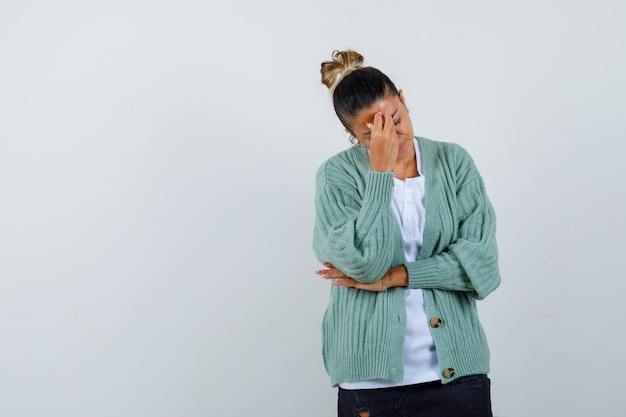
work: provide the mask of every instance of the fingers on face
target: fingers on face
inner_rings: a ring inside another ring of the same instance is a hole
[[[374,116],[374,119],[372,123],[367,123],[366,125],[372,133],[378,132],[387,133],[392,133],[394,130],[394,125],[392,116],[388,113],[377,112]]]
[[[386,132],[391,133],[394,131],[394,124],[391,115],[387,114],[385,116],[385,125],[384,127]]]
[[[370,130],[373,130],[388,133],[394,131],[394,124],[393,119],[390,113],[375,112],[373,123],[368,123],[367,125]]]
[[[374,129],[378,131],[383,129],[384,123],[383,114],[379,112],[377,112],[374,116],[374,124],[373,122]]]

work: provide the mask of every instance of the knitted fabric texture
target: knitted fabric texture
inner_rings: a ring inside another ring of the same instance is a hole
[[[436,348],[443,384],[462,376],[489,372],[489,351],[486,338],[477,316],[476,301],[484,298],[500,284],[495,233],[495,217],[481,177],[468,153],[460,145],[434,141],[418,137],[421,149],[425,186],[426,219],[423,244],[416,262],[405,262],[400,228],[392,211],[393,173],[371,171],[367,149],[362,146],[356,146],[339,153],[322,164],[317,173],[315,204],[316,214],[313,243],[314,252],[321,262],[330,262],[347,275],[361,282],[375,282],[391,267],[404,264],[408,272],[409,288],[423,288],[427,316],[441,318],[441,324],[431,329]],[[332,286],[329,305],[323,318],[323,350],[324,364],[334,386],[342,382],[384,378],[398,383],[404,379],[403,347],[406,324],[405,288],[394,287],[382,293]]]

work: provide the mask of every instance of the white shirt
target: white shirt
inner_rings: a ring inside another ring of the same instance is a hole
[[[407,325],[404,346],[404,380],[400,383],[395,383],[388,380],[373,380],[341,383],[340,386],[345,389],[372,389],[408,385],[439,380],[439,370],[434,341],[431,335],[424,304],[423,293],[421,289],[406,289]],[[412,262],[417,259],[423,240],[423,235],[425,223],[425,203],[424,199],[425,183],[419,144],[415,138],[414,143],[420,176],[404,180],[394,179],[394,189],[391,205],[402,232],[406,262]]]

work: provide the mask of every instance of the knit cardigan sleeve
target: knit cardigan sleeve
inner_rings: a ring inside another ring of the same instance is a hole
[[[431,254],[422,252],[417,261],[405,263],[408,274],[409,288],[433,289],[472,292],[477,299],[482,299],[498,287],[500,280],[497,248],[495,236],[496,227],[495,214],[486,194],[483,181],[471,158],[463,148],[455,147],[457,154],[454,159],[457,163],[452,175],[454,179],[447,182],[456,185],[455,195],[447,201],[454,201],[450,210],[454,215],[455,223],[455,235],[449,245]]]
[[[368,170],[364,172],[348,171],[347,164],[331,160],[322,165],[318,171],[315,202],[316,216],[313,244],[314,253],[321,262],[329,262],[344,273],[360,282],[375,282],[391,267],[395,246],[389,243],[396,222],[390,207],[393,190],[393,172],[379,172]]]

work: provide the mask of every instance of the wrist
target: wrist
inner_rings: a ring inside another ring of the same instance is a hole
[[[400,265],[390,269],[387,275],[389,276],[385,278],[385,285],[387,288],[396,287],[408,287],[408,274],[406,269],[404,265]]]
[[[370,165],[370,169],[373,171],[380,172],[390,172],[394,171],[393,167],[380,166],[376,165]]]
[[[370,169],[374,171],[383,172],[390,172],[394,170],[395,166],[395,164],[388,162],[390,161],[374,159],[370,159]]]

